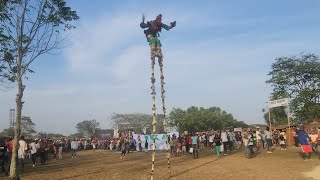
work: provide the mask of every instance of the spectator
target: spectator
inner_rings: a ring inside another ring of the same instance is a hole
[[[76,152],[78,148],[78,143],[75,138],[74,138],[72,142],[71,143],[72,158],[76,158]]]
[[[193,134],[192,138],[192,142],[193,154],[194,159],[197,158],[198,158],[198,152],[199,142],[198,135],[197,134]]]
[[[317,145],[319,137],[318,136],[315,131],[316,130],[312,130],[311,134],[309,135],[310,137],[310,143],[314,154],[318,156],[319,160],[320,158],[320,156],[318,150],[318,145]]]
[[[216,148],[216,153],[218,157],[220,157],[221,149],[221,131],[217,131],[219,132],[214,136],[214,140]]]
[[[145,143],[145,151],[147,154],[148,150],[148,142],[146,138]]]
[[[298,142],[299,144],[298,140],[298,136],[296,132],[296,128],[292,129],[292,134],[294,141],[294,146],[297,147],[299,146]]]
[[[269,127],[267,127],[264,133],[266,138],[267,148],[267,153],[272,153],[271,149],[273,145],[272,142],[272,134]]]
[[[33,167],[35,167],[36,163],[36,154],[39,148],[38,139],[36,139],[32,142],[31,143],[30,147],[31,153],[31,158],[33,163]]]
[[[227,150],[228,152],[228,137],[226,131],[222,131],[224,132],[221,132],[221,140],[223,144],[224,155],[226,155],[224,156],[228,155]]]
[[[24,169],[24,165],[26,154],[26,152],[28,148],[27,143],[25,141],[24,136],[21,136],[19,143],[18,155],[18,159],[21,163],[22,167],[22,172]]]
[[[309,160],[313,160],[312,159],[311,157],[312,149],[308,141],[309,140],[309,136],[307,132],[306,131],[304,126],[303,126],[298,130],[296,132],[298,136],[299,143],[301,144],[302,154],[302,156],[305,161]],[[308,155],[308,160],[307,157],[307,153]]]
[[[41,139],[40,148],[39,148],[41,163],[41,165],[45,165],[46,161],[45,154],[45,149],[47,148],[47,144],[44,139]]]

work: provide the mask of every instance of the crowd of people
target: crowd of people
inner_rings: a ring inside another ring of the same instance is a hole
[[[194,159],[199,158],[199,152],[206,148],[215,152],[217,157],[226,156],[232,152],[239,150],[243,150],[244,157],[251,159],[257,156],[257,152],[265,151],[270,154],[274,150],[273,146],[277,146],[282,150],[286,150],[288,145],[286,130],[270,130],[268,126],[265,130],[260,130],[260,128],[237,131],[229,130],[209,132],[202,132],[177,135],[167,136],[168,143],[167,145],[171,154],[177,157],[188,155],[193,155]],[[39,156],[41,165],[47,164],[49,157],[49,153],[52,154],[52,160],[61,160],[66,152],[71,152],[71,158],[77,158],[77,151],[93,149],[97,149],[115,151],[121,152],[120,159],[125,159],[128,153],[134,151],[143,151],[148,152],[149,145],[147,140],[143,145],[140,135],[134,140],[132,133],[127,133],[123,132],[118,134],[116,139],[110,137],[104,138],[76,139],[64,138],[55,140],[43,138],[39,139],[27,140],[22,135],[18,143],[18,157],[17,161],[21,166],[21,170],[24,170],[25,159],[31,159],[33,168],[37,165],[37,159]],[[312,161],[312,153],[316,155],[320,159],[320,155],[318,149],[320,142],[320,130],[315,128],[307,130],[304,126],[293,128],[290,133],[294,140],[294,147],[301,146],[304,161]],[[8,175],[13,147],[13,138],[11,137],[5,141],[2,137],[0,145],[0,156],[2,172]]]

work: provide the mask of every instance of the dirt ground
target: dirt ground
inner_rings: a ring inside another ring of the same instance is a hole
[[[155,164],[155,180],[162,179],[179,179],[188,180],[197,179],[195,180],[210,179],[237,179],[241,180],[276,179],[294,179],[298,180],[305,179],[320,179],[320,160],[313,156],[313,161],[303,161],[299,154],[301,148],[290,148],[286,151],[282,151],[276,148],[272,154],[268,154],[264,151],[258,154],[256,158],[250,159],[245,159],[240,151],[234,153],[222,158],[217,158],[212,151],[206,149],[200,152],[199,159],[194,159],[189,155],[181,157],[171,157],[171,178],[167,166],[167,160],[164,152],[157,152]],[[78,179],[82,180],[91,179],[97,179],[106,180],[110,179],[127,180],[150,179],[151,163],[151,152],[147,153],[143,152],[135,152],[130,154],[127,160],[120,160],[120,153],[100,150],[94,151],[79,151],[77,159],[71,159],[70,154],[64,154],[63,160],[50,160],[48,164],[43,166],[39,165],[33,168],[30,161],[27,162],[25,169],[20,175],[22,180],[57,180]],[[3,175],[0,179],[5,179]]]

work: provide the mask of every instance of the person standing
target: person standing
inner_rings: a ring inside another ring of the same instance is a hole
[[[272,150],[271,149],[273,145],[272,140],[272,134],[269,127],[266,127],[266,129],[264,133],[265,135],[267,147],[267,153],[272,153]]]
[[[18,156],[18,158],[21,163],[22,167],[22,171],[24,171],[24,165],[26,154],[26,152],[28,148],[27,143],[25,141],[24,136],[21,136],[19,143]]]
[[[320,161],[320,157],[318,149],[318,143],[317,145],[318,141],[318,138],[319,140],[318,134],[316,134],[315,130],[312,130],[311,134],[309,135],[310,137],[310,144],[312,148],[314,154],[318,156],[318,157]]]
[[[182,154],[183,156],[186,152],[186,141],[185,137],[182,137],[181,140],[182,150]]]
[[[34,168],[36,164],[36,154],[39,148],[38,143],[38,139],[36,139],[32,142],[31,143],[30,145],[31,157],[33,165]]]
[[[302,152],[302,156],[305,161],[310,160],[312,160],[311,156],[312,150],[312,149],[309,143],[309,136],[307,132],[306,131],[304,126],[301,126],[301,128],[298,128],[300,129],[295,132],[297,133],[299,142],[301,145]],[[308,160],[307,157],[307,153],[308,155]]]
[[[199,145],[198,147],[199,142],[198,135],[194,133],[192,137],[192,141],[193,155],[194,159],[197,158],[198,158],[198,149]]]
[[[41,163],[41,165],[45,165],[46,163],[46,152],[47,146],[48,146],[46,141],[44,140],[46,139],[41,139],[40,148],[39,148]]]
[[[10,169],[11,160],[13,147],[13,138],[12,136],[9,140],[9,141],[6,142],[7,153],[5,155],[7,156],[5,156],[6,158],[4,162],[5,163],[4,165],[4,169],[5,175],[9,175]]]
[[[256,135],[257,143],[257,149],[261,149],[263,147],[262,143],[262,139],[260,129],[261,128],[257,127]]]
[[[72,158],[76,158],[76,152],[78,148],[78,143],[75,138],[74,138],[72,142],[71,143]]]
[[[121,156],[122,161],[126,156],[126,143],[125,138],[122,137],[120,141]]]
[[[237,148],[239,150],[241,148],[242,144],[242,137],[241,132],[237,132],[235,136]]]
[[[298,136],[296,132],[296,128],[295,127],[292,131],[292,135],[294,140],[294,146],[297,147],[299,146],[298,141]]]
[[[218,157],[220,157],[221,149],[221,131],[217,131],[219,132],[214,136],[214,140],[216,148],[216,153]]]
[[[145,151],[147,154],[148,150],[148,141],[149,140],[145,139]]]
[[[255,144],[254,142],[255,132],[251,133],[250,131],[248,138],[248,151],[249,149],[248,154],[248,158],[250,159],[254,157],[255,157],[253,147],[254,149],[254,144]]]
[[[229,154],[227,153],[228,149],[228,137],[226,131],[222,131],[224,132],[221,132],[221,139],[223,146],[224,154],[225,156]]]
[[[188,137],[188,147],[187,151],[190,152],[190,148],[192,148],[192,137],[191,133]]]
[[[210,134],[208,139],[210,140],[208,140],[209,142],[208,146],[209,144],[209,150],[212,150],[213,149],[213,145],[214,137],[212,133],[211,136]]]
[[[247,158],[250,152],[249,150],[248,143],[249,143],[248,136],[247,134],[244,134],[243,138],[244,152],[244,156]]]
[[[141,152],[142,151],[142,147],[141,143],[142,143],[140,135],[138,135],[138,143],[139,151]]]
[[[62,158],[63,146],[63,141],[61,140],[58,145],[58,157],[61,161]]]

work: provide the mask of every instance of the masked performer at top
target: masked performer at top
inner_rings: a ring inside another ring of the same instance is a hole
[[[144,32],[146,36],[150,46],[152,54],[153,53],[157,53],[155,54],[159,57],[162,56],[161,48],[161,44],[159,39],[157,38],[161,35],[159,34],[163,28],[167,30],[168,30],[176,26],[176,21],[170,23],[170,25],[163,24],[162,21],[162,16],[160,13],[156,18],[155,20],[151,21],[144,22],[144,18],[143,16],[143,21],[141,22],[140,27],[144,29],[145,28],[149,28],[146,30],[144,30]]]

